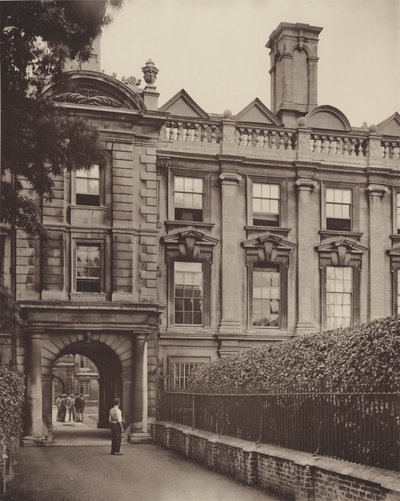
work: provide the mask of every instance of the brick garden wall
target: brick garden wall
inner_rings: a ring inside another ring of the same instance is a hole
[[[310,454],[263,445],[257,445],[251,442],[218,435],[167,422],[157,422],[152,425],[152,436],[154,441],[214,470],[227,474],[249,485],[259,486],[287,500],[302,501],[366,501],[400,501],[400,478],[396,473],[328,458],[315,457]]]

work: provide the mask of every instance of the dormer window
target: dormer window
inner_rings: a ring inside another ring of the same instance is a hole
[[[83,168],[76,170],[76,205],[93,206],[100,206],[100,172],[99,165],[95,164],[88,169]]]

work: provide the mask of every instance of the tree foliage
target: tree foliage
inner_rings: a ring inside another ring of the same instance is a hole
[[[24,377],[21,373],[14,368],[3,366],[0,369],[0,442],[2,449],[10,447],[14,445],[21,435],[22,427],[23,410],[25,390]]]
[[[52,197],[53,176],[62,173],[65,168],[88,167],[102,158],[103,150],[98,140],[96,131],[80,118],[69,116],[43,95],[43,89],[50,79],[62,81],[63,77],[62,71],[66,60],[76,58],[83,61],[89,58],[93,39],[99,35],[103,26],[109,22],[112,9],[120,6],[122,0],[93,0],[51,1],[14,1],[1,3],[1,44],[2,154],[2,164],[3,174],[0,201],[0,222],[13,223],[32,235],[44,235],[44,229],[40,221],[40,215],[36,202],[22,194],[21,178],[25,179],[30,187],[41,196]]]
[[[271,390],[296,391],[314,391],[327,390],[336,391],[349,390],[358,391],[365,390],[400,389],[400,316],[392,316],[349,328],[323,332],[294,338],[285,342],[262,345],[198,368],[190,374],[188,385],[191,391],[208,392],[247,391],[266,392]]]

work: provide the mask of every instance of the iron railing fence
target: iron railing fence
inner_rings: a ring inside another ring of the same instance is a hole
[[[255,394],[209,394],[174,392],[163,390],[160,401],[160,419],[186,425],[203,430],[265,444],[291,449],[396,471],[400,471],[400,394],[395,392],[369,393],[281,393]]]

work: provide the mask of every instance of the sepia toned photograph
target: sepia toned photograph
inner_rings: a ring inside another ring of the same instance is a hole
[[[390,0],[1,0],[0,96],[0,500],[9,501],[400,501],[400,1]]]

